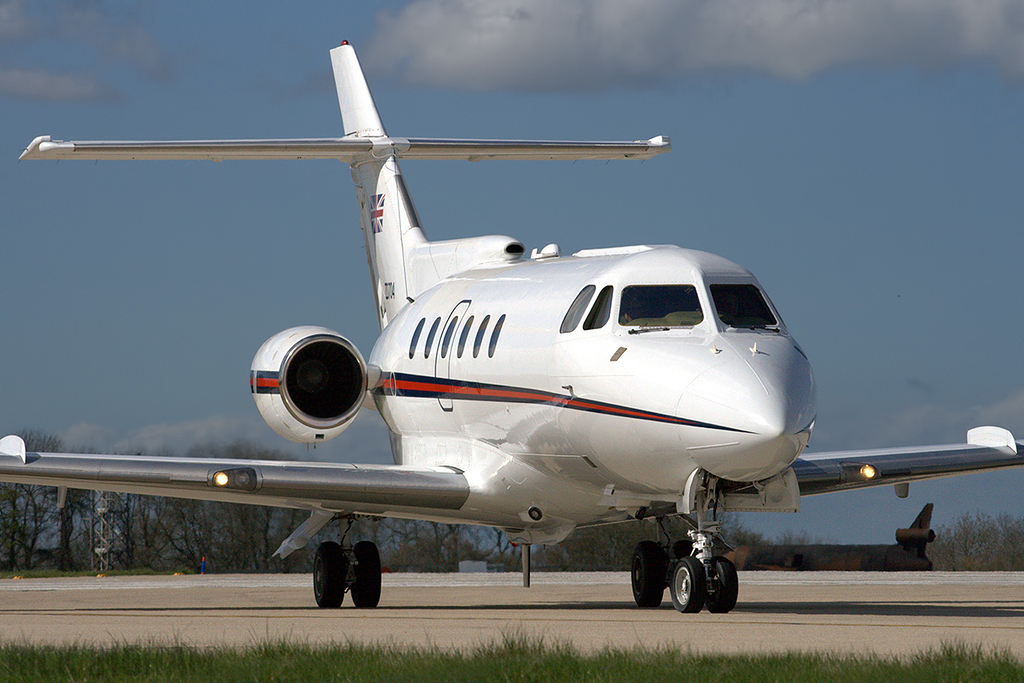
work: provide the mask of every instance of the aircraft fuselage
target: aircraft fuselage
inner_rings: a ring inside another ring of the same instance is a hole
[[[785,470],[807,444],[815,414],[815,390],[810,364],[749,271],[712,254],[663,246],[587,251],[578,255],[483,266],[459,273],[422,293],[385,327],[367,362],[381,369],[375,402],[392,432],[396,460],[402,464],[450,467],[466,472],[476,497],[488,498],[487,504],[465,506],[464,512],[489,510],[480,522],[508,526],[548,526],[556,519],[606,521],[652,499],[675,500],[696,467],[728,481],[763,481]],[[652,287],[656,299],[662,286],[683,287],[694,299],[689,319],[663,318],[672,324],[627,320],[631,287]],[[722,320],[711,287],[721,285],[756,287],[774,319],[772,325],[733,327]],[[570,331],[569,308],[588,286],[593,289]],[[546,500],[543,525],[528,516],[534,498]],[[551,489],[564,485],[565,496],[552,497]]]

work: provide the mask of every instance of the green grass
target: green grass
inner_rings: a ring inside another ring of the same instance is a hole
[[[0,580],[19,578],[25,579],[36,578],[94,577],[101,573],[95,570],[64,571],[52,569],[36,570],[0,571]],[[196,570],[186,569],[160,571],[144,568],[126,570],[110,570],[102,572],[103,576],[137,576],[160,575],[189,574],[195,574]]]
[[[96,577],[101,574],[105,577],[169,577],[174,574],[183,573],[196,573],[196,569],[169,569],[165,571],[159,571],[152,569],[139,568],[141,569],[111,569],[104,571],[97,571],[93,569],[83,569],[75,571],[62,571],[58,569],[24,569],[17,571],[0,571],[0,581],[7,579],[64,579],[70,577]]]
[[[503,641],[464,652],[397,646],[264,644],[246,648],[206,648],[124,645],[108,648],[0,645],[0,680],[13,683],[25,681],[111,682],[123,681],[256,682],[286,681],[460,682],[582,682],[647,683],[661,681],[689,681],[733,683],[748,681],[923,681],[1024,681],[1024,663],[1003,652],[985,652],[979,647],[952,645],[908,658],[814,654],[741,655],[697,655],[676,650],[607,650],[587,656],[565,645],[551,645],[525,638],[509,637]]]

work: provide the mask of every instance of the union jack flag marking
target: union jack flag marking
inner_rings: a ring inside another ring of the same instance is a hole
[[[370,210],[370,216],[373,233],[378,233],[382,232],[384,211],[385,194],[378,194],[373,196],[373,201]]]

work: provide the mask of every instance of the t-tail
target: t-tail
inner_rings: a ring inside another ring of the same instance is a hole
[[[387,136],[353,48],[346,42],[330,51],[340,108],[346,137],[368,138],[382,144],[373,146],[371,154],[350,164],[360,210],[360,221],[366,247],[378,318],[381,329],[417,294],[411,285],[408,275],[410,253],[428,243],[407,190],[391,143]]]
[[[398,164],[397,156],[408,146],[403,139],[394,139],[387,136],[353,48],[346,42],[330,51],[346,137],[370,138],[373,144],[371,153],[351,162],[351,170],[360,210],[360,222],[364,237],[380,327],[384,328],[406,304],[414,300],[421,292],[447,276],[485,262],[516,260],[523,254],[524,248],[516,239],[503,236],[481,237],[432,243],[427,240]]]
[[[470,160],[501,159],[516,160],[647,159],[672,149],[666,136],[628,142],[480,140],[392,137],[385,131],[353,48],[346,42],[330,51],[345,133],[344,138],[153,141],[60,141],[44,135],[34,139],[20,157],[24,159],[86,159],[113,160],[206,159],[210,160],[333,159],[349,162],[356,189],[379,322],[382,329],[411,301],[439,281],[465,270],[484,264],[519,260],[524,252],[523,244],[508,236],[490,236],[431,242],[427,241],[398,165],[398,159]]]
[[[519,260],[526,250],[518,240],[507,236],[487,236],[437,242],[428,242],[401,172],[397,157],[448,159],[508,158],[513,159],[646,157],[671,148],[668,139],[663,136],[640,143],[579,143],[515,141],[505,140],[473,141],[391,138],[386,133],[353,47],[346,42],[330,51],[346,138],[368,138],[372,143],[371,153],[351,161],[351,170],[360,209],[360,222],[365,241],[378,318],[381,329],[422,292],[437,282],[458,272],[486,263]],[[630,146],[628,153],[611,149],[612,144]]]

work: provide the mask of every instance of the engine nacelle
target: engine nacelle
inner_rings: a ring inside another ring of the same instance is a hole
[[[267,340],[256,354],[251,367],[250,380],[252,395],[263,418],[277,433],[289,440],[301,443],[317,443],[333,438],[346,429],[355,417],[363,403],[367,385],[367,372],[364,360],[354,345],[334,331],[322,327],[304,326],[285,330]]]

